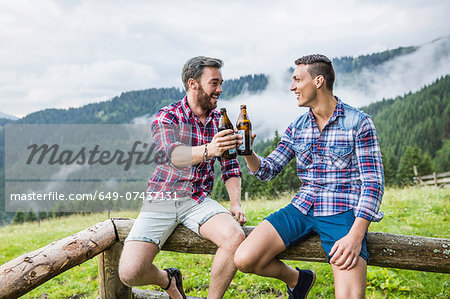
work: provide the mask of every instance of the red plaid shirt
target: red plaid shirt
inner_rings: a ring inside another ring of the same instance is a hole
[[[181,101],[174,103],[163,108],[156,114],[152,123],[152,133],[157,151],[164,153],[166,157],[170,157],[174,149],[178,146],[182,145],[195,147],[211,142],[214,136],[218,131],[218,125],[221,114],[217,110],[212,110],[208,116],[204,125],[188,106],[187,97],[184,97]],[[148,192],[176,192],[183,196],[189,195],[200,204],[211,193],[214,182],[214,162],[218,159],[221,165],[222,175],[222,180],[225,181],[232,177],[240,177],[241,173],[237,159],[226,160],[221,157],[214,157],[212,159],[196,164],[191,167],[181,169],[177,168],[170,163],[157,165],[155,171],[149,180],[148,185]]]

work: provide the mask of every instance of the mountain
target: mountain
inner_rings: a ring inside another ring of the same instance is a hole
[[[333,58],[333,66],[336,73],[340,75],[361,72],[363,69],[372,68],[391,60],[397,57],[409,54],[414,52],[420,48],[417,46],[412,46],[408,47],[400,47],[396,49],[383,51],[383,52],[368,54],[370,55],[362,55],[357,57],[345,56],[338,58]]]
[[[107,101],[89,104],[79,108],[59,109],[47,109],[30,114],[17,121],[17,123],[37,124],[74,123],[129,123],[135,118],[154,114],[159,108],[184,96],[184,91],[176,88],[152,88],[144,90],[126,92]],[[372,72],[382,77],[387,68],[392,72],[392,67],[385,67],[403,57],[409,57],[418,53],[424,51],[438,63],[442,64],[441,57],[448,57],[450,52],[450,37],[445,37],[420,46],[401,47],[394,49],[372,54],[353,57],[346,56],[332,59],[336,72],[336,89],[345,95],[348,90],[364,92],[370,94],[379,93],[380,88],[374,87],[372,79],[367,74]],[[251,94],[263,92],[267,88],[269,81],[269,76],[262,74],[242,76],[238,78],[224,81],[222,99],[230,99],[244,92]],[[402,91],[397,91],[391,98],[410,90],[412,88],[404,87]],[[431,74],[433,80],[440,76]],[[372,102],[378,99],[372,96]],[[381,85],[386,87],[386,83]],[[410,64],[407,60],[406,64]]]
[[[10,115],[0,112],[0,119],[1,119],[17,120],[18,118],[18,117],[11,115]]]
[[[144,90],[126,92],[107,101],[85,105],[79,108],[59,109],[47,109],[30,114],[16,122],[26,124],[110,124],[131,123],[133,119],[147,115],[152,115],[156,113],[158,109],[173,102],[181,99],[186,94],[183,90],[175,88],[153,88]],[[236,79],[228,80],[223,83],[223,92],[221,96],[222,99],[228,99],[245,91],[252,93],[256,93],[265,89],[268,83],[268,78],[262,74],[257,75],[252,75],[242,76]]]
[[[345,57],[334,59],[333,63],[336,69],[336,76],[335,93],[354,106],[360,107],[389,98],[394,98],[409,92],[415,92],[419,90],[424,86],[432,83],[437,79],[450,73],[450,36],[446,36],[423,44],[419,46],[407,47],[403,47],[374,54],[355,57]]]
[[[440,156],[445,158],[450,142],[449,76],[450,72],[449,68],[450,38],[446,37],[420,46],[404,47],[373,54],[354,57],[344,57],[332,59],[336,69],[336,88],[341,94],[351,90],[352,96],[345,95],[344,99],[358,98],[359,94],[370,97],[371,102],[379,98],[377,103],[363,105],[364,101],[349,104],[360,107],[372,116],[378,131],[382,148],[385,158],[397,166],[401,157],[408,146],[418,145],[437,162]],[[11,123],[24,124],[106,124],[131,123],[139,118],[153,115],[161,107],[184,97],[184,91],[176,88],[152,88],[144,90],[125,92],[108,101],[86,105],[80,108],[58,109],[48,109],[36,112],[17,120],[0,118],[0,207],[4,207],[4,126]],[[267,93],[272,78],[264,74],[256,74],[225,81],[221,98],[230,101],[243,93],[245,101],[253,97],[258,106],[266,106],[269,110],[268,115],[251,116],[255,123],[266,123],[272,132],[280,128],[274,127],[274,121],[280,118],[292,120],[289,113],[295,115],[298,111],[291,112],[283,103],[291,103],[291,96],[286,89],[285,81],[280,85],[284,93]],[[393,90],[394,96],[384,96],[387,89],[394,85],[402,88]],[[264,148],[274,144],[270,141],[266,141],[259,152],[264,152]],[[8,217],[0,209],[0,222]],[[427,76],[418,81],[409,79],[419,77],[423,73]],[[427,71],[420,69],[420,65],[427,65]],[[436,81],[424,87],[424,82]],[[264,93],[270,101],[262,100]],[[289,102],[281,102],[286,95]],[[439,74],[446,75],[438,80]],[[279,109],[281,114],[275,114]],[[402,85],[405,81],[408,85]]]
[[[362,108],[367,113],[371,116],[377,129],[378,134],[385,164],[385,174],[387,182],[395,183],[398,176],[397,170],[401,167],[401,157],[410,149],[414,147],[423,155],[423,162],[429,164],[425,169],[440,172],[450,171],[450,75],[446,75],[415,93],[410,93],[391,99],[381,101]],[[430,173],[422,173],[418,175],[426,175]],[[412,169],[409,174],[412,176]]]
[[[391,99],[381,101],[361,108],[371,116],[376,126],[379,137],[385,153],[391,155],[400,156],[408,145],[413,145],[417,144],[424,152],[428,152],[433,156],[442,147],[444,139],[450,139],[450,74],[437,80],[432,84],[423,88],[419,91],[415,93],[411,93]]]

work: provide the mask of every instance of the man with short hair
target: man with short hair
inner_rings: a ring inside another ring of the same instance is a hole
[[[221,86],[223,82],[221,71],[222,60],[200,56],[188,60],[182,69],[182,78],[187,94],[182,100],[161,109],[152,122],[152,132],[158,152],[169,158],[169,163],[159,164],[149,182],[148,194],[156,195],[175,194],[179,198],[162,200],[157,195],[155,199],[144,203],[143,209],[137,218],[126,240],[120,261],[119,272],[121,280],[126,284],[132,286],[153,284],[161,286],[169,294],[170,298],[185,298],[182,283],[181,273],[177,268],[159,269],[153,264],[154,258],[177,225],[182,224],[202,236],[214,242],[218,248],[212,264],[208,298],[222,298],[236,271],[233,261],[235,250],[245,237],[241,226],[247,221],[240,204],[241,191],[240,170],[237,159],[226,160],[220,156],[224,151],[234,148],[239,144],[239,137],[231,130],[217,131],[220,115],[215,109],[222,90]],[[213,164],[217,160],[221,163],[222,177],[230,197],[231,207],[229,211],[210,197],[214,181],[214,169]]]
[[[382,157],[375,128],[370,117],[363,112],[344,103],[333,95],[334,72],[331,61],[323,55],[308,55],[296,60],[296,67],[293,73],[293,80],[290,90],[296,93],[299,107],[308,107],[309,111],[299,117],[288,127],[276,149],[265,159],[254,154],[244,157],[252,174],[264,182],[273,179],[294,157],[297,162],[297,174],[303,184],[289,205],[264,219],[238,248],[235,255],[235,265],[242,271],[279,279],[287,284],[289,298],[306,298],[315,281],[315,272],[308,270],[293,269],[282,262],[275,257],[290,246],[299,242],[313,232],[318,234],[333,271],[336,298],[364,298],[365,294],[367,263],[369,257],[366,246],[367,231],[371,221],[380,221],[384,215],[379,210],[384,190]]]

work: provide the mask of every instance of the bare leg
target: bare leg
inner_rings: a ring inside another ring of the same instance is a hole
[[[153,285],[157,285],[163,288],[167,287],[169,281],[167,272],[156,267],[153,263],[154,258],[159,251],[158,246],[154,243],[138,241],[129,241],[125,243],[119,263],[119,275],[122,282],[129,286],[137,286],[153,284]],[[172,278],[172,282],[170,288],[166,291],[172,299],[182,298],[176,286],[175,278]]]
[[[350,270],[339,270],[339,267],[332,265],[333,273],[334,277],[335,295],[337,299],[346,298],[364,298],[365,294],[367,274],[367,265],[365,260],[359,255],[358,261],[355,267]]]
[[[276,258],[277,255],[286,249],[286,247],[283,241],[271,223],[264,219],[242,243],[236,252],[234,261],[238,269],[246,273],[253,273],[262,276],[276,278],[281,280],[286,283],[289,287],[294,287],[298,281],[299,273],[298,271],[286,265]]]
[[[222,213],[214,216],[201,225],[199,230],[201,235],[215,243],[218,247],[211,268],[211,275],[208,296],[208,298],[222,298],[229,284],[233,278],[236,271],[236,268],[233,262],[235,252],[240,243],[244,240],[245,236],[243,230],[232,216],[226,213]]]

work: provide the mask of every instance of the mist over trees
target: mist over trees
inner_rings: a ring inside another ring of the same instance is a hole
[[[413,184],[413,166],[417,167],[419,177],[434,172],[441,172],[450,171],[450,74],[415,93],[409,93],[403,96],[374,103],[361,109],[372,116],[379,137],[383,158],[386,184],[401,186]],[[262,183],[249,174],[242,158],[241,164],[242,178],[242,192],[248,192],[254,197],[262,197],[273,198],[284,192],[291,192],[299,188],[301,184],[296,174],[295,158],[273,181]],[[277,131],[275,137],[265,142],[264,147],[255,147],[255,152],[265,157],[275,148],[280,139]],[[216,197],[226,199],[228,198],[225,188],[218,175],[213,193]]]
[[[443,172],[450,170],[449,156],[450,148],[450,76],[448,75],[415,93],[409,93],[403,96],[375,103],[361,109],[371,116],[376,127],[383,153],[383,159],[385,166],[386,184],[403,184],[412,183],[412,165],[406,166],[412,158],[412,150],[420,160],[415,160],[419,176],[430,174],[432,171]],[[421,166],[424,162],[427,166]]]
[[[446,75],[415,93],[410,93],[391,99],[384,99],[361,109],[373,117],[380,141],[385,169],[385,180],[387,185],[399,185],[412,184],[412,166],[416,166],[420,175],[427,175],[433,171],[440,172],[450,171],[450,76]],[[124,92],[108,101],[90,104],[79,108],[61,109],[48,109],[30,114],[20,120],[0,119],[0,208],[0,224],[11,219],[14,214],[4,212],[5,195],[4,190],[4,160],[5,126],[9,124],[115,124],[132,123],[136,118],[154,115],[161,107],[181,99],[186,94],[183,90],[175,88],[152,88],[144,90]],[[242,182],[242,194],[248,193],[252,197],[263,196],[269,198],[277,197],[284,192],[292,192],[298,189],[301,184],[296,175],[295,159],[271,182],[262,183],[249,174],[242,157],[239,157],[243,175]],[[332,59],[338,76],[349,78],[363,69],[373,67],[397,57],[416,51],[418,47],[406,47],[358,57],[344,57]],[[267,75],[257,74],[224,81],[222,99],[226,100],[245,92],[253,94],[266,90],[269,80]],[[255,152],[267,157],[280,141],[279,132],[274,132],[273,138],[259,142],[254,147]],[[212,197],[219,199],[227,199],[226,189],[220,179],[220,168],[216,162],[216,179]],[[61,216],[65,213],[53,212],[30,215],[22,211],[17,217],[17,222],[38,217]],[[339,84],[345,84],[345,80],[341,80]]]
[[[357,73],[364,69],[371,68],[393,59],[399,56],[409,54],[417,50],[419,48],[415,46],[408,47],[402,47],[395,49],[385,51],[368,55],[363,55],[356,57],[345,56],[338,58],[333,58],[333,66],[337,74],[342,74]]]

